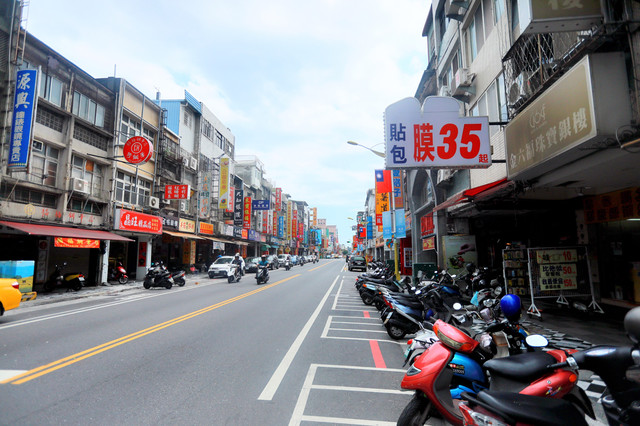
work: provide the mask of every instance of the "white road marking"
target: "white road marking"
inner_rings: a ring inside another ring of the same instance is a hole
[[[7,379],[17,376],[26,372],[28,370],[0,370],[0,382],[1,382]]]
[[[375,393],[396,394],[414,393],[387,389],[352,387],[331,386],[319,385],[313,385],[314,378],[319,368],[377,371],[405,373],[405,369],[393,369],[369,367],[320,364],[311,364],[288,426],[297,426],[304,421],[323,423],[365,425],[395,425],[395,422],[383,422],[375,420],[355,419],[333,417],[313,416],[305,416],[304,413],[311,389],[324,389]]]
[[[274,395],[283,379],[294,358],[301,346],[309,331],[319,314],[322,308],[332,291],[339,277],[337,276],[334,281],[301,331],[287,352],[269,381],[258,398],[258,400],[272,400]]]

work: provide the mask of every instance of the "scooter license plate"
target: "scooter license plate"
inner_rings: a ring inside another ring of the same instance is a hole
[[[84,282],[85,281],[84,277],[78,277],[78,279],[80,282]]]
[[[383,323],[385,326],[386,324],[389,320],[393,314],[393,312],[389,312],[386,317]]]

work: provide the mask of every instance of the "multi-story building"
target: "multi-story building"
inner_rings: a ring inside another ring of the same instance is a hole
[[[428,64],[415,96],[420,100],[436,95],[456,97],[465,116],[488,115],[493,162],[487,169],[415,170],[409,173],[408,184],[413,224],[413,246],[417,261],[433,261],[444,267],[458,266],[469,252],[459,246],[478,248],[472,258],[502,274],[510,291],[530,297],[564,301],[562,297],[583,295],[609,303],[640,302],[640,288],[634,278],[639,270],[640,211],[638,201],[640,170],[636,166],[639,135],[638,72],[639,36],[633,29],[640,10],[634,1],[536,2],[532,0],[479,0],[463,2],[441,0],[433,2],[422,33],[427,39]],[[548,276],[543,258],[560,252],[580,258],[574,263],[560,263],[575,269],[555,277]],[[502,250],[520,248],[518,262],[530,266],[514,270],[510,253]],[[526,248],[534,258],[525,258]],[[431,237],[434,243],[420,244]]]

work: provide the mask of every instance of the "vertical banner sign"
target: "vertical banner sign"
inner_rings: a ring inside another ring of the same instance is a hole
[[[298,240],[303,241],[304,239],[304,223],[300,222],[299,224],[298,222]]]
[[[285,219],[284,215],[279,215],[278,218],[278,238],[283,239],[285,238]]]
[[[382,213],[383,231],[383,238],[386,239],[391,239],[392,237],[392,218],[391,211],[385,211]]]
[[[227,157],[222,157],[220,160],[220,171],[219,192],[218,209],[227,209],[228,207],[230,197],[229,184],[229,171],[230,159]]]
[[[269,223],[269,215],[270,211],[262,211],[262,232],[264,233],[268,233]]]
[[[277,211],[273,211],[272,214],[272,227],[271,234],[279,238],[278,225],[278,216]]]
[[[415,98],[405,98],[387,107],[384,116],[386,153],[385,158],[385,166],[389,169],[426,167],[427,168],[488,168],[491,164],[491,150],[489,132],[489,120],[487,116],[460,117],[458,100],[448,97],[427,97],[421,109],[420,102]]]
[[[291,238],[293,239],[297,239],[297,222],[298,224],[297,217],[298,212],[296,207],[292,211],[291,231]]]
[[[199,217],[208,217],[210,210],[210,198],[211,178],[210,174],[203,171],[200,177],[199,205]]]
[[[367,225],[366,223],[367,230],[366,228],[367,239],[374,239],[373,228],[373,217],[371,216],[367,216]]]
[[[395,222],[396,238],[406,238],[406,230],[405,213],[404,209],[395,209]]]
[[[314,228],[317,227],[317,208],[314,207],[312,210],[313,212],[313,220],[312,225]]]
[[[244,229],[250,229],[251,227],[251,211],[252,201],[251,197],[245,197],[244,199],[243,216],[243,225],[242,225]]]
[[[230,186],[229,188],[229,192],[227,206],[224,210],[225,212],[232,213],[234,212],[235,189],[235,188]]]
[[[31,141],[32,123],[34,115],[36,97],[37,77],[37,70],[17,70],[15,95],[13,106],[12,123],[8,164],[8,168],[16,169],[27,167]]]
[[[243,227],[243,212],[244,204],[243,206],[244,194],[244,190],[236,190],[234,197],[234,226]]]
[[[292,202],[288,200],[287,205],[286,228],[286,239],[291,239],[291,230],[292,212],[293,208],[292,207]]]
[[[401,170],[392,170],[392,190],[395,203],[395,207],[396,209],[400,208],[404,208],[404,202],[403,204],[404,199],[403,192],[403,175],[402,177],[403,171]]]
[[[282,189],[280,188],[276,188],[275,191],[276,197],[275,204],[275,211],[279,211],[281,210],[282,198]]]
[[[388,193],[376,193],[376,225],[380,227],[382,224],[382,213],[389,210],[389,200]]]

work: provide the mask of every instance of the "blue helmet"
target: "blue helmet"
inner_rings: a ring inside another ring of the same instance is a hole
[[[508,294],[503,297],[500,301],[500,306],[505,318],[511,322],[515,322],[520,319],[521,311],[521,302],[520,298],[516,295],[512,294]]]

